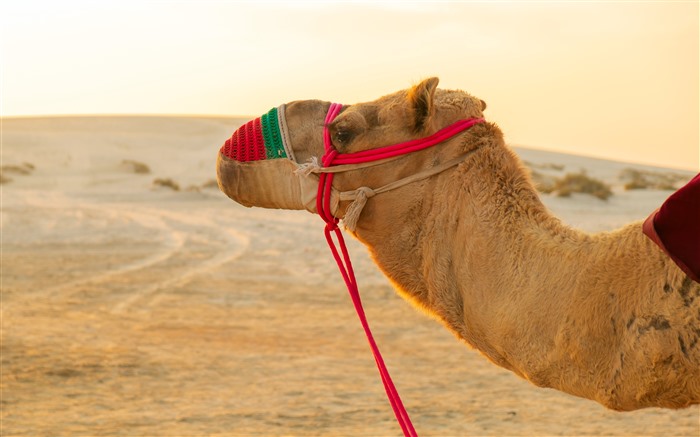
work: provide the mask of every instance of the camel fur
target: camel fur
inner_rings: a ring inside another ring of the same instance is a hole
[[[454,334],[493,362],[538,385],[596,401],[611,409],[625,411],[648,407],[681,408],[700,403],[700,284],[693,281],[642,233],[642,222],[635,222],[613,232],[588,234],[566,226],[544,207],[522,162],[505,143],[501,130],[489,121],[475,126],[442,144],[378,166],[337,174],[333,185],[340,191],[382,186],[475,149],[463,163],[430,178],[369,198],[353,234],[370,249],[373,259],[403,297],[441,321]],[[329,127],[333,144],[341,153],[355,152],[427,136],[460,119],[483,116],[484,102],[462,91],[437,89],[438,78],[430,78],[409,89],[391,94],[370,102],[346,106]],[[311,100],[288,103],[286,109],[290,138],[298,162],[323,155],[322,128],[329,102]],[[337,216],[342,217],[348,205],[341,203]]]

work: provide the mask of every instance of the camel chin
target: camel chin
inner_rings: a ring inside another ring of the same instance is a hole
[[[299,167],[289,159],[282,159],[248,162],[242,162],[234,160],[220,153],[217,160],[217,176],[220,189],[231,199],[240,204],[247,207],[259,207],[276,209],[303,210],[315,212],[316,185],[309,177],[299,177],[294,173]]]

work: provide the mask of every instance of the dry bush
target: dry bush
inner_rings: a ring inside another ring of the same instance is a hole
[[[33,164],[25,162],[20,165],[4,165],[0,167],[0,184],[5,184],[13,181],[13,179],[7,176],[7,173],[25,176],[30,174],[34,171],[35,167]]]
[[[162,187],[171,189],[175,191],[179,191],[180,190],[180,186],[176,182],[169,178],[157,178],[153,181],[153,185],[157,187]]]
[[[201,192],[201,188],[199,186],[191,184],[192,185],[188,185],[184,190],[184,191],[189,192],[197,192],[197,193]]]
[[[149,174],[151,171],[148,165],[137,161],[131,160],[123,160],[119,166],[124,169],[133,173],[138,174]]]
[[[535,168],[543,170],[548,170],[563,171],[565,167],[565,166],[561,164],[547,163],[537,164],[526,160],[522,162],[528,167],[531,168]]]
[[[12,173],[22,175],[30,175],[35,168],[33,164],[29,163],[24,163],[20,165],[3,165],[0,169],[3,173]]]
[[[642,189],[675,190],[679,184],[687,179],[687,176],[670,172],[659,172],[629,168],[625,168],[620,172],[619,177],[624,183],[625,190]]]
[[[557,179],[553,190],[559,197],[567,197],[574,193],[582,193],[592,195],[602,200],[607,200],[613,194],[610,186],[599,180],[588,176],[584,170],[578,173],[567,173],[563,178]]]
[[[218,183],[216,179],[209,179],[201,185],[201,188],[206,189],[218,189],[219,187]]]

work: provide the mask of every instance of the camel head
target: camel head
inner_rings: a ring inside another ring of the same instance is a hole
[[[233,200],[245,206],[316,211],[316,196],[319,176],[304,169],[314,162],[318,163],[324,153],[324,125],[331,103],[317,100],[304,100],[284,104],[239,127],[220,149],[217,164],[218,183],[222,191]],[[429,78],[411,88],[393,93],[370,102],[342,106],[340,113],[328,126],[332,147],[341,154],[354,153],[426,137],[459,120],[481,117],[486,106],[484,102],[462,91],[437,89],[438,78]],[[332,214],[342,220],[350,203],[339,194],[355,190],[361,186],[378,187],[436,165],[466,151],[464,141],[449,141],[436,147],[378,165],[336,174],[333,183]],[[368,215],[376,201],[369,201],[363,217]],[[401,189],[391,195],[401,196]],[[415,187],[410,192],[417,196]]]

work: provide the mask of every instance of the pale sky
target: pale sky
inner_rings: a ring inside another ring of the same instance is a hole
[[[257,116],[285,101],[314,98],[345,103],[366,101],[409,86],[429,76],[440,76],[442,88],[460,88],[488,102],[487,118],[498,123],[510,144],[641,163],[697,170],[700,166],[699,123],[699,1],[625,2],[309,2],[153,1],[66,1],[0,0],[0,111],[3,116],[70,114],[189,114],[237,116]]]

